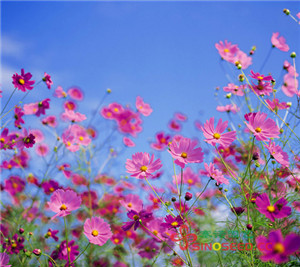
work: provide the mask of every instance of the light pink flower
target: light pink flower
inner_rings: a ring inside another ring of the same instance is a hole
[[[222,59],[223,59],[232,63],[234,63],[234,58],[236,54],[239,50],[238,46],[236,45],[231,45],[231,42],[228,42],[226,39],[224,43],[221,41],[220,42],[215,44],[215,46],[219,53]]]
[[[228,124],[228,121],[222,122],[222,119],[219,119],[217,126],[214,129],[214,117],[213,117],[208,121],[207,121],[201,129],[206,139],[204,140],[208,143],[214,146],[217,144],[219,144],[225,147],[229,146],[236,138],[236,133],[235,131],[227,132],[223,134]]]
[[[217,185],[223,184],[229,185],[229,180],[224,177],[221,171],[216,168],[215,167],[213,163],[208,164],[204,163],[205,169],[206,170],[200,170],[200,174],[203,175],[205,175],[216,181],[219,184]]]
[[[237,62],[241,64],[242,68],[243,69],[247,69],[252,63],[252,57],[248,56],[247,55],[247,54],[240,50],[238,50],[233,60],[236,65]]]
[[[245,84],[238,86],[232,83],[230,83],[226,86],[228,87],[223,87],[223,89],[225,92],[229,92],[235,95],[239,96],[243,96],[244,94],[244,92],[247,87],[247,85]]]
[[[84,128],[76,124],[72,124],[74,125],[70,125],[68,129],[62,134],[62,138],[63,142],[70,151],[74,152],[78,150],[79,150],[79,146],[82,145],[86,146],[90,144],[91,140],[88,134]]]
[[[279,145],[275,145],[275,142],[273,142],[270,140],[268,145],[265,145],[265,146],[268,150],[270,153],[272,158],[273,158],[282,165],[286,167],[289,167],[289,158],[287,153],[283,151]]]
[[[175,160],[175,164],[179,165],[183,169],[187,163],[201,163],[203,160],[203,156],[202,149],[201,147],[195,148],[198,142],[197,141],[193,141],[188,138],[182,137],[177,141],[173,139],[173,140],[170,146],[168,151],[172,156]]]
[[[46,125],[47,125],[54,128],[58,125],[57,124],[56,116],[52,115],[45,117],[42,121],[43,124]]]
[[[289,47],[286,43],[286,41],[284,37],[283,36],[279,37],[279,32],[276,32],[275,34],[274,32],[271,38],[271,42],[273,46],[274,47],[278,48],[280,50],[285,52],[289,51]]]
[[[182,113],[178,112],[176,114],[175,112],[174,118],[179,121],[186,121],[187,120],[187,116]]]
[[[126,208],[127,211],[133,210],[137,212],[140,212],[143,208],[143,202],[139,197],[138,195],[134,194],[129,194],[125,196],[125,198],[119,201],[122,206]]]
[[[74,191],[70,190],[66,190],[58,189],[52,195],[50,199],[50,202],[48,202],[49,208],[54,212],[56,212],[56,216],[55,214],[51,219],[53,219],[57,217],[58,216],[62,217],[66,216],[76,209],[80,208],[81,202],[81,197],[77,195]]]
[[[289,106],[286,102],[282,102],[280,103],[278,99],[274,98],[272,101],[268,99],[265,100],[269,107],[273,110],[281,110],[289,108]]]
[[[87,219],[84,224],[84,233],[87,238],[88,238],[90,243],[95,244],[101,246],[105,244],[112,236],[112,231],[111,233],[110,225],[103,220],[102,218],[98,217],[92,217],[91,219]]]
[[[76,112],[73,110],[65,109],[65,112],[61,115],[63,116],[61,116],[63,120],[69,120],[73,122],[80,122],[84,120],[86,120],[86,116],[85,115],[78,112]]]
[[[83,101],[83,97],[84,97],[82,92],[79,88],[73,87],[74,88],[70,88],[67,93],[68,93],[68,94],[72,99],[81,101],[82,99]]]
[[[51,89],[52,84],[53,86],[53,81],[51,80],[51,76],[45,72],[44,75],[44,77],[42,79],[46,84],[49,90],[50,89]]]
[[[60,85],[59,87],[58,85],[57,89],[55,89],[53,96],[59,98],[66,98],[67,96],[67,94]]]
[[[127,172],[132,174],[131,176],[139,179],[146,178],[151,178],[153,175],[153,173],[160,169],[162,166],[160,159],[155,160],[154,162],[154,155],[151,156],[147,153],[145,153],[139,152],[133,155],[132,156],[132,160],[128,159],[127,158],[126,165]]]
[[[164,132],[160,132],[156,134],[156,143],[151,143],[151,147],[156,150],[162,150],[166,148],[167,147],[168,147],[169,142],[171,138],[171,136],[170,135],[166,135]]]
[[[216,110],[222,112],[229,112],[227,113],[231,112],[235,114],[236,113],[240,110],[238,106],[235,104],[229,104],[225,106],[217,106]]]
[[[124,137],[123,138],[123,142],[125,146],[130,147],[134,147],[135,145],[135,144],[130,138]]]
[[[265,76],[259,73],[254,73],[252,69],[250,72],[251,72],[251,75],[249,75],[250,77],[259,81],[271,81],[273,79],[271,75]]]
[[[41,131],[37,129],[31,129],[30,132],[31,133],[35,136],[35,139],[36,143],[42,142],[44,140],[44,136],[42,132],[43,131]]]
[[[192,169],[189,167],[188,167],[184,169],[183,174],[183,179],[182,183],[185,184],[187,184],[189,186],[193,186],[197,184],[199,185],[201,184],[200,179],[197,173],[194,173]],[[178,184],[181,184],[181,174],[177,174],[177,180]],[[174,175],[173,178],[173,182],[176,186],[176,179]]]
[[[296,93],[296,95],[300,96],[300,91],[298,91],[298,79],[295,79],[295,76],[289,73],[285,75],[284,76],[284,83],[281,88],[282,88],[283,93],[289,97],[293,97]],[[297,72],[296,74],[298,74]]]
[[[152,112],[153,111],[149,104],[144,103],[142,98],[139,95],[136,99],[136,107],[139,112],[145,116],[149,116]]]
[[[243,117],[247,120],[246,125],[248,128],[254,135],[258,141],[268,141],[268,139],[273,138],[278,138],[279,136],[279,128],[273,120],[269,118],[267,120],[267,114],[260,112],[256,113],[251,113],[247,114]]]
[[[47,144],[40,143],[35,146],[35,150],[37,154],[37,155],[45,157],[43,156],[46,156],[49,152],[49,148]]]

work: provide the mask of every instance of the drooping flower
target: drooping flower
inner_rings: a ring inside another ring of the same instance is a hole
[[[187,116],[184,114],[180,112],[176,112],[174,115],[174,118],[179,121],[186,121],[187,120]]]
[[[240,215],[245,211],[245,208],[241,207],[234,207],[230,209],[232,210],[231,211],[235,214],[239,216]]]
[[[51,115],[47,117],[45,117],[42,121],[42,123],[45,125],[47,125],[54,128],[58,125],[57,124],[56,116],[52,115]]]
[[[230,83],[225,87],[223,87],[223,89],[225,92],[229,92],[235,95],[239,96],[243,96],[244,94],[244,92],[247,87],[247,85],[245,84],[238,86],[232,83]]]
[[[168,151],[172,156],[175,160],[174,162],[182,168],[184,168],[186,163],[202,163],[204,154],[201,147],[195,148],[198,143],[195,139],[193,142],[190,138],[181,137],[177,140],[173,139],[173,140],[170,146]]]
[[[82,91],[79,88],[73,87],[71,88],[67,91],[68,94],[72,99],[80,101],[83,100],[84,96]]]
[[[25,115],[29,115],[33,114],[39,117],[41,114],[45,115],[45,110],[46,110],[50,108],[50,104],[49,103],[50,99],[48,98],[39,102],[27,104],[25,104],[23,108],[24,110]]]
[[[168,126],[171,130],[179,132],[181,129],[182,128],[180,123],[175,120],[172,119],[169,123]]]
[[[105,222],[102,218],[98,217],[92,217],[91,219],[87,219],[84,224],[84,233],[87,238],[88,238],[90,243],[95,244],[100,246],[104,245],[107,241],[107,240],[111,238],[112,234],[109,224]]]
[[[220,42],[215,44],[215,46],[219,53],[221,57],[221,58],[229,62],[234,63],[234,58],[236,54],[239,50],[238,46],[236,45],[232,45],[230,41],[229,43],[226,39],[225,42],[221,41]]]
[[[51,89],[52,84],[53,86],[53,81],[51,80],[51,76],[45,72],[44,75],[44,77],[42,79],[46,84],[49,90],[50,89]]]
[[[286,199],[282,198],[277,201],[274,205],[271,205],[270,202],[268,195],[264,193],[262,194],[256,198],[256,203],[258,211],[263,214],[273,222],[274,222],[275,218],[283,218],[288,217],[291,213],[291,208],[287,206],[288,202]]]
[[[143,115],[145,116],[149,116],[152,112],[153,111],[149,104],[144,103],[142,98],[139,95],[136,99],[136,107],[139,112]]]
[[[48,202],[49,207],[52,211],[57,213],[50,219],[54,219],[58,216],[63,217],[68,215],[72,213],[70,212],[73,211],[79,208],[80,208],[81,202],[81,197],[77,195],[74,191],[70,190],[65,190],[59,189],[55,191],[51,197],[50,202]]]
[[[0,266],[3,267],[9,267],[12,265],[8,265],[9,261],[9,256],[5,253],[0,253]]]
[[[270,140],[268,145],[264,145],[268,150],[270,153],[272,158],[273,158],[282,165],[286,167],[289,167],[289,158],[287,153],[282,150],[280,146],[275,144],[275,142],[273,142]]]
[[[284,37],[282,36],[279,37],[279,32],[276,32],[275,34],[274,32],[271,38],[271,42],[273,46],[274,47],[278,48],[280,50],[285,52],[289,51],[289,47],[286,43],[286,41]]]
[[[222,112],[228,112],[228,113],[232,112],[233,114],[237,113],[240,109],[236,104],[229,104],[225,106],[217,106],[216,110]]]
[[[128,231],[133,225],[135,230],[141,225],[140,220],[144,224],[151,220],[152,220],[152,212],[148,212],[144,210],[137,212],[133,210],[132,210],[127,213],[128,218],[132,220],[132,221],[124,223],[125,224],[121,227],[124,231]]]
[[[295,253],[300,247],[300,236],[293,233],[288,234],[284,239],[282,235],[281,228],[276,230],[271,230],[267,237],[261,236],[256,237],[256,244],[258,249],[262,252],[262,256],[260,256],[260,260],[264,262],[272,261],[276,264],[281,264],[289,261],[289,256]]]
[[[24,69],[21,69],[21,75],[20,75],[16,73],[12,76],[13,81],[12,82],[16,89],[23,91],[21,92],[26,92],[26,90],[32,90],[33,88],[33,86],[32,85],[36,82],[34,81],[30,81],[30,80],[32,77],[31,73],[29,73],[29,72],[25,74]]]
[[[236,138],[236,132],[234,131],[227,132],[223,134],[228,124],[228,121],[222,122],[222,119],[219,119],[217,126],[214,129],[214,117],[213,117],[208,121],[207,121],[201,129],[202,130],[205,137],[206,137],[205,141],[210,144],[214,146],[217,144],[219,144],[225,147],[229,146]]]
[[[210,163],[209,166],[206,162],[205,164],[204,162],[205,170],[200,170],[200,174],[203,175],[205,175],[216,181],[219,184],[217,185],[224,184],[229,184],[229,180],[224,177],[221,171],[217,169],[213,163]]]
[[[67,93],[65,92],[61,86],[58,86],[56,90],[55,88],[54,95],[54,97],[61,98],[65,98],[67,97]]]
[[[132,156],[132,160],[128,159],[127,158],[126,165],[127,172],[132,174],[131,176],[139,179],[146,178],[151,178],[154,172],[155,172],[161,168],[162,166],[160,159],[158,159],[154,161],[154,155],[151,156],[151,159],[149,154],[145,152],[139,152],[133,155]]]
[[[16,107],[14,111],[15,114],[14,115],[15,122],[14,123],[15,127],[19,128],[20,129],[23,127],[20,125],[25,123],[22,117],[25,113],[23,112],[21,107]]]
[[[279,128],[273,120],[269,118],[267,120],[267,114],[265,113],[259,112],[257,113],[249,113],[244,116],[246,120],[247,120],[246,125],[248,128],[254,135],[258,141],[268,141],[269,138],[278,138],[279,136]]]

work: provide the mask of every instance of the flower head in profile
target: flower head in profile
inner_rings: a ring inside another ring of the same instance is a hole
[[[80,208],[81,202],[81,197],[77,195],[74,191],[70,190],[65,190],[59,189],[55,191],[51,197],[50,202],[48,202],[49,207],[52,211],[57,213],[50,219],[54,219],[58,216],[63,217],[68,215],[73,211],[79,208]]]
[[[179,165],[183,169],[187,163],[202,163],[204,154],[201,147],[195,148],[198,142],[194,140],[193,142],[190,138],[181,137],[177,140],[173,140],[170,146],[168,151],[172,156],[175,160],[175,164]]]
[[[20,75],[16,73],[12,76],[13,82],[12,82],[16,89],[23,91],[21,92],[26,92],[26,90],[32,90],[33,88],[33,86],[32,85],[36,82],[34,81],[30,81],[31,77],[32,79],[32,74],[30,73],[26,73],[25,75],[24,69],[21,69],[21,73]]]
[[[213,117],[208,121],[207,121],[201,129],[202,130],[205,137],[206,137],[205,141],[210,144],[214,146],[217,144],[219,144],[225,147],[229,146],[236,138],[236,132],[234,131],[223,133],[228,125],[228,121],[222,122],[222,119],[219,119],[217,126],[214,129],[214,117]]]
[[[220,42],[215,44],[215,46],[219,53],[221,57],[221,58],[229,62],[234,63],[234,58],[236,54],[239,50],[238,46],[236,45],[232,45],[230,41],[229,43],[226,39],[225,42],[221,41]]]
[[[45,76],[41,79],[46,83],[48,89],[51,89],[52,84],[53,86],[53,81],[51,80],[51,76],[45,72],[44,75]]]
[[[258,73],[254,73],[253,70],[250,71],[251,73],[250,77],[259,81],[271,81],[273,79],[271,75],[266,76],[262,74]]]
[[[223,89],[225,92],[229,92],[235,95],[239,96],[243,96],[244,94],[244,92],[247,86],[244,84],[238,86],[232,83],[230,83],[225,87],[223,87]]]
[[[123,137],[123,142],[125,146],[130,147],[134,147],[135,145],[135,144],[131,139],[127,137]]]
[[[260,260],[264,262],[272,261],[276,264],[280,264],[286,262],[289,260],[288,256],[294,254],[300,247],[300,236],[293,233],[288,234],[284,239],[282,235],[281,229],[277,229],[270,232],[268,236],[269,237],[261,236],[256,237],[256,243],[258,248],[262,254],[262,256],[260,256]]]
[[[79,88],[73,87],[71,88],[67,91],[67,93],[72,99],[80,101],[83,100],[84,96],[82,91]]]
[[[151,156],[151,159],[149,154],[145,152],[139,152],[133,155],[132,156],[132,160],[128,159],[127,158],[126,165],[127,172],[132,174],[131,176],[139,179],[146,178],[151,178],[153,175],[153,173],[160,169],[162,166],[160,159],[158,159],[154,161],[154,155]]]
[[[286,43],[286,41],[284,37],[282,36],[279,37],[279,32],[275,32],[277,33],[273,33],[272,38],[271,36],[271,40],[272,46],[277,48],[282,51],[286,52],[289,51],[289,47]]]
[[[91,219],[87,219],[84,224],[84,233],[87,238],[88,238],[90,243],[95,244],[100,246],[104,245],[107,241],[107,240],[111,238],[112,234],[109,224],[105,222],[102,218],[98,217],[92,217]]]
[[[275,159],[277,162],[286,167],[289,167],[289,158],[287,153],[282,150],[280,146],[275,144],[275,142],[273,142],[270,140],[268,145],[265,145],[265,146],[268,150],[270,153],[271,157]]]
[[[0,266],[3,267],[9,267],[12,265],[8,265],[9,261],[9,256],[5,253],[0,253]]]
[[[139,95],[136,100],[136,107],[139,112],[143,115],[145,116],[149,116],[152,112],[153,111],[149,104],[144,103],[142,98]]]
[[[203,175],[205,175],[216,181],[218,185],[223,184],[227,184],[228,186],[229,182],[228,179],[225,178],[220,170],[217,169],[213,163],[210,163],[209,166],[206,162],[205,164],[204,162],[205,170],[200,170],[200,174]]]
[[[247,120],[246,125],[249,129],[254,135],[258,141],[268,141],[269,138],[278,138],[279,132],[280,134],[279,129],[275,122],[272,119],[268,118],[267,120],[267,114],[260,112],[256,113],[249,113],[244,116],[246,120]]]
[[[291,213],[291,208],[287,206],[288,202],[286,199],[282,198],[280,199],[273,205],[270,204],[270,200],[267,194],[265,193],[262,194],[256,198],[256,203],[258,211],[263,214],[273,222],[275,221],[275,218],[283,218],[287,217],[292,214]]]

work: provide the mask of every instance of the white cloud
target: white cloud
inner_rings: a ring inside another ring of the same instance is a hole
[[[16,58],[21,56],[23,54],[25,47],[24,43],[22,43],[10,37],[6,36],[2,36],[1,46],[1,50],[2,56],[7,56]]]

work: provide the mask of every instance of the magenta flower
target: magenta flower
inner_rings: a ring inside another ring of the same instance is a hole
[[[88,238],[90,243],[95,244],[100,246],[104,245],[107,241],[107,240],[111,238],[112,234],[109,224],[105,222],[102,218],[98,217],[92,217],[91,219],[87,219],[84,224],[84,233],[87,238]]]
[[[150,221],[150,222],[146,224],[146,227],[145,232],[147,233],[154,238],[155,241],[160,242],[165,239],[165,238],[164,234],[167,229],[163,224],[163,220],[160,218],[154,218],[154,219]]]
[[[205,169],[206,170],[200,170],[200,174],[205,175],[216,181],[218,185],[223,184],[229,184],[229,180],[224,177],[221,171],[216,168],[215,167],[213,163],[208,164],[204,163]]]
[[[25,75],[24,69],[21,69],[21,75],[20,75],[16,73],[12,76],[13,82],[12,82],[17,89],[23,91],[21,92],[26,92],[26,90],[32,90],[33,88],[33,86],[32,85],[36,82],[34,81],[30,81],[30,80],[32,77],[31,73],[26,73]]]
[[[46,181],[41,184],[41,186],[43,189],[45,194],[48,195],[52,194],[52,193],[58,189],[59,189],[59,183],[57,183],[57,182],[53,180],[48,180],[50,181]]]
[[[151,144],[151,147],[156,150],[162,150],[169,146],[168,145],[170,141],[171,137],[170,135],[166,135],[164,132],[160,132],[156,134],[156,142]]]
[[[228,124],[228,121],[222,122],[222,119],[219,119],[217,126],[214,129],[214,117],[213,117],[208,121],[207,121],[201,129],[202,130],[205,137],[206,137],[205,141],[210,144],[214,146],[217,144],[219,144],[225,147],[229,146],[236,138],[236,133],[235,131],[227,132],[223,134]]]
[[[75,242],[76,241],[72,240],[68,242],[68,246],[67,248],[66,241],[64,241],[60,244],[59,251],[59,259],[65,260],[69,263],[68,257],[68,253],[70,256],[70,260],[71,262],[75,260],[76,256],[79,255],[79,249],[78,251],[79,246],[74,244]],[[67,264],[66,267],[71,267],[72,265]]]
[[[15,196],[18,193],[22,192],[24,190],[25,186],[26,185],[24,180],[17,176],[10,176],[9,179],[5,180],[4,188],[11,196]]]
[[[256,203],[258,211],[263,214],[272,221],[274,222],[275,218],[283,218],[287,217],[292,214],[290,213],[292,212],[291,208],[287,206],[288,202],[286,199],[282,198],[277,201],[274,205],[271,205],[270,202],[268,195],[264,193],[262,194],[256,198]]]
[[[268,145],[264,145],[268,150],[270,153],[272,158],[274,158],[277,162],[286,167],[289,167],[289,158],[287,153],[283,151],[279,145],[275,145],[275,142],[273,142],[270,140]]]
[[[281,229],[277,229],[270,232],[268,237],[262,236],[258,236],[256,239],[256,243],[258,248],[263,255],[260,258],[263,262],[274,261],[275,264],[280,264],[288,261],[289,260],[288,256],[294,254],[300,247],[300,236],[293,233],[288,234],[284,239],[282,235]]]
[[[45,72],[44,75],[44,77],[42,79],[46,84],[49,90],[50,89],[51,89],[52,84],[53,86],[53,81],[51,80],[51,76]]]
[[[51,218],[52,220],[58,216],[62,217],[66,216],[76,209],[80,208],[81,202],[81,197],[77,195],[74,191],[70,190],[65,191],[61,189],[59,189],[55,191],[51,197],[50,202],[48,202],[49,208],[54,212],[56,212],[56,215],[55,215]]]
[[[180,140],[173,140],[170,146],[168,151],[172,156],[175,160],[174,162],[182,168],[184,168],[186,163],[201,163],[203,160],[203,156],[204,154],[201,147],[195,148],[198,142],[197,141],[193,141],[188,138],[182,137],[178,139]]]
[[[132,228],[133,225],[135,231],[140,225],[140,219],[143,224],[144,224],[152,220],[153,219],[152,214],[152,212],[148,212],[144,210],[137,212],[133,210],[132,210],[127,213],[128,218],[132,220],[133,221],[126,222],[122,227],[123,231],[127,231]]]
[[[267,114],[260,112],[256,113],[251,113],[247,114],[244,116],[248,123],[246,121],[246,125],[249,129],[254,135],[258,141],[268,141],[269,138],[278,138],[279,133],[279,128],[273,120],[269,118],[267,120]]]
[[[60,239],[55,235],[60,231],[56,230],[52,230],[50,227],[45,235],[46,238],[52,237],[50,238],[53,238],[56,242]]]
[[[256,94],[261,95],[268,95],[268,96],[273,92],[273,88],[271,83],[270,82],[258,81],[260,82],[256,85],[252,83],[252,86],[249,86],[249,88],[254,90]]]
[[[25,123],[22,117],[25,113],[21,110],[23,109],[19,107],[16,107],[14,111],[15,114],[14,115],[15,122],[14,123],[15,127],[22,129],[21,128],[23,127],[20,125]]]
[[[8,239],[3,245],[3,249],[9,254],[19,254],[20,251],[24,249],[24,245],[23,244],[25,240],[22,236],[18,237],[18,234],[14,234],[16,235],[13,235],[12,239],[8,238]]]
[[[139,112],[143,115],[145,116],[149,116],[152,112],[153,111],[149,104],[144,103],[142,98],[139,96],[137,96],[136,101],[136,107]]]
[[[68,93],[68,94],[72,99],[80,101],[83,100],[84,97],[82,92],[79,88],[73,87],[74,88],[70,88],[67,93]]]
[[[9,256],[5,253],[0,253],[0,266],[3,267],[9,267],[12,265],[8,265],[9,261]]]
[[[250,77],[259,81],[271,81],[273,79],[272,76],[268,75],[270,76],[265,76],[259,73],[254,73],[253,70],[250,71],[251,73]]]
[[[275,98],[272,101],[268,99],[265,100],[268,105],[269,106],[271,110],[276,110],[274,111],[288,109],[290,106],[285,102],[279,102],[279,100]]]
[[[143,258],[153,259],[158,252],[159,252],[159,248],[156,244],[154,240],[155,239],[146,239],[148,240],[144,240],[136,247],[141,250],[137,253]]]
[[[279,37],[279,32],[276,32],[275,34],[274,32],[271,38],[271,42],[273,46],[274,47],[278,48],[280,50],[285,52],[289,51],[289,47],[286,43],[286,41],[284,37],[282,36]]]
[[[201,184],[200,179],[197,173],[194,173],[192,169],[189,167],[188,167],[184,169],[183,174],[183,179],[182,183],[185,184],[189,185],[187,186],[192,186],[198,184],[198,185]],[[181,174],[177,174],[177,180],[178,184],[181,184]],[[173,178],[173,183],[176,184],[176,179],[174,175]]]
[[[165,219],[165,223],[162,223],[163,226],[169,229],[174,229],[179,227],[184,224],[184,223],[183,219],[182,219],[179,214],[177,217],[174,218],[172,215],[166,215]]]
[[[123,142],[125,146],[130,147],[134,147],[135,145],[135,144],[130,138],[124,137],[123,138]]]
[[[132,160],[128,159],[127,158],[126,164],[126,168],[128,173],[132,173],[131,177],[135,177],[139,179],[146,178],[151,178],[153,175],[153,173],[160,169],[162,166],[160,159],[155,160],[154,162],[154,155],[151,156],[147,153],[145,153],[139,152],[133,155],[132,156]]]
[[[42,123],[45,125],[47,125],[54,128],[57,126],[57,121],[55,116],[53,115],[49,115],[51,116],[45,117],[42,121]]]
[[[175,120],[172,119],[169,123],[168,126],[171,130],[176,131],[177,131],[177,132],[181,130],[181,124]]]

